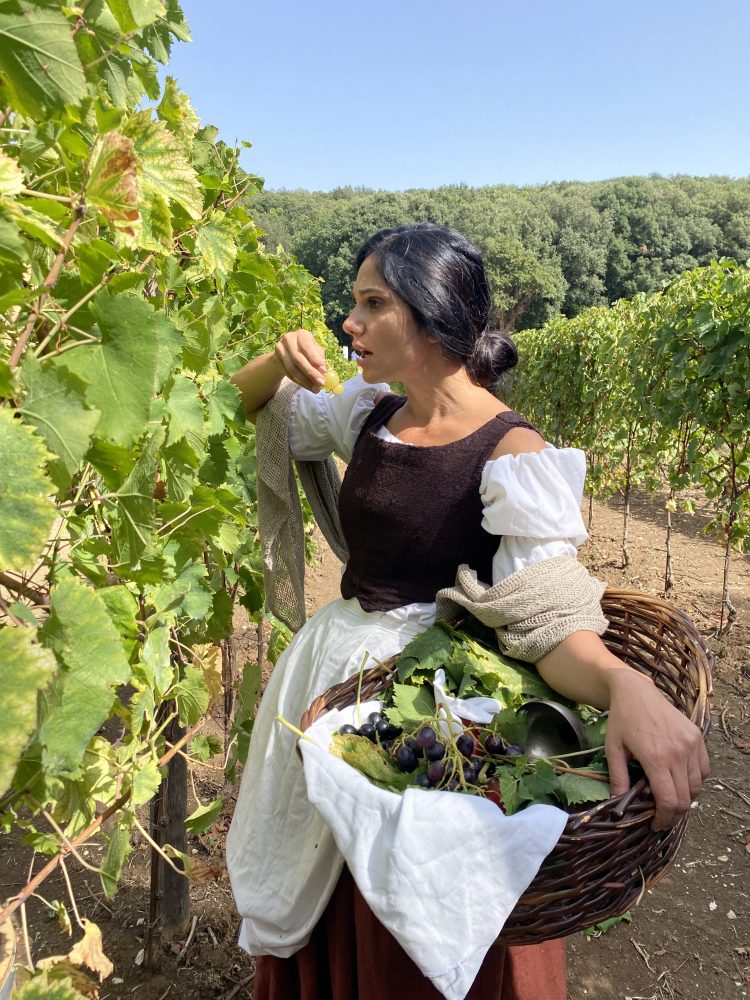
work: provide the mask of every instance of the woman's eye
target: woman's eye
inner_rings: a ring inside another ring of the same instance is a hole
[[[377,308],[381,305],[381,300],[376,298],[369,298],[368,301],[368,306],[373,309]]]

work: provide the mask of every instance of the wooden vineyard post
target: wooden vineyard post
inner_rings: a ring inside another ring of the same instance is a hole
[[[164,811],[164,835],[166,843],[182,853],[187,853],[187,835],[185,824],[187,813],[187,762],[183,754],[177,754],[170,760],[165,781],[166,787],[161,800]],[[189,882],[186,876],[180,874],[159,858],[161,873],[161,938],[171,943],[182,937],[186,931],[190,920],[190,909]],[[174,718],[167,729],[167,740],[173,745],[185,734],[185,728]],[[178,870],[184,868],[181,859],[176,858],[173,863]]]

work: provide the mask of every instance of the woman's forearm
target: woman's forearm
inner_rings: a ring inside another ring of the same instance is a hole
[[[656,805],[652,828],[656,830],[671,826],[688,810],[709,771],[709,763],[705,745],[700,730],[666,698],[651,680],[610,653],[595,633],[580,631],[572,634],[538,662],[537,669],[546,682],[561,694],[573,700],[609,710],[605,747],[608,763],[611,794],[615,796],[624,793],[629,786],[628,761],[633,757],[641,764],[649,781]]]
[[[233,375],[230,380],[240,391],[243,406],[246,416],[254,423],[256,412],[274,396],[285,376],[293,380],[297,385],[314,392],[319,392],[324,382],[323,374],[328,368],[323,350],[309,331],[300,329],[285,333],[279,340],[273,352],[261,355],[251,361]]]
[[[281,364],[274,352],[258,356],[240,369],[231,378],[231,382],[239,388],[244,412],[248,419],[254,422],[257,411],[271,399],[278,389],[285,373]]]
[[[537,672],[557,692],[574,701],[602,709],[609,709],[612,695],[612,682],[615,678],[614,672],[625,671],[636,673],[608,650],[595,632],[580,631],[571,634],[537,663]],[[643,676],[644,683],[653,683]]]

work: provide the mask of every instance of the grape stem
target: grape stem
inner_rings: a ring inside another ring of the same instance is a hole
[[[359,670],[358,679],[356,699],[356,710],[357,726],[361,726],[361,693],[363,680],[364,668],[366,663],[369,658],[369,652],[365,651]]]
[[[316,745],[314,741],[301,730],[295,726],[279,714],[275,716],[276,721],[280,723],[295,734],[301,739],[304,739]]]

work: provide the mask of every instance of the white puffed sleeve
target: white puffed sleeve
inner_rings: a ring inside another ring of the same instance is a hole
[[[493,584],[515,572],[543,559],[563,555],[575,557],[577,548],[588,538],[580,511],[586,470],[585,455],[581,450],[570,448],[557,449],[549,445],[543,451],[503,456],[486,463],[480,486],[484,510],[482,525],[489,533],[503,536],[493,562]]]
[[[386,383],[371,384],[366,382],[360,374],[343,383],[343,393],[335,394],[323,391],[316,393],[303,389],[298,389],[292,401],[289,424],[289,444],[292,458],[310,461],[322,460],[334,453],[347,463],[350,459],[354,445],[364,422],[380,397],[391,390]]]

